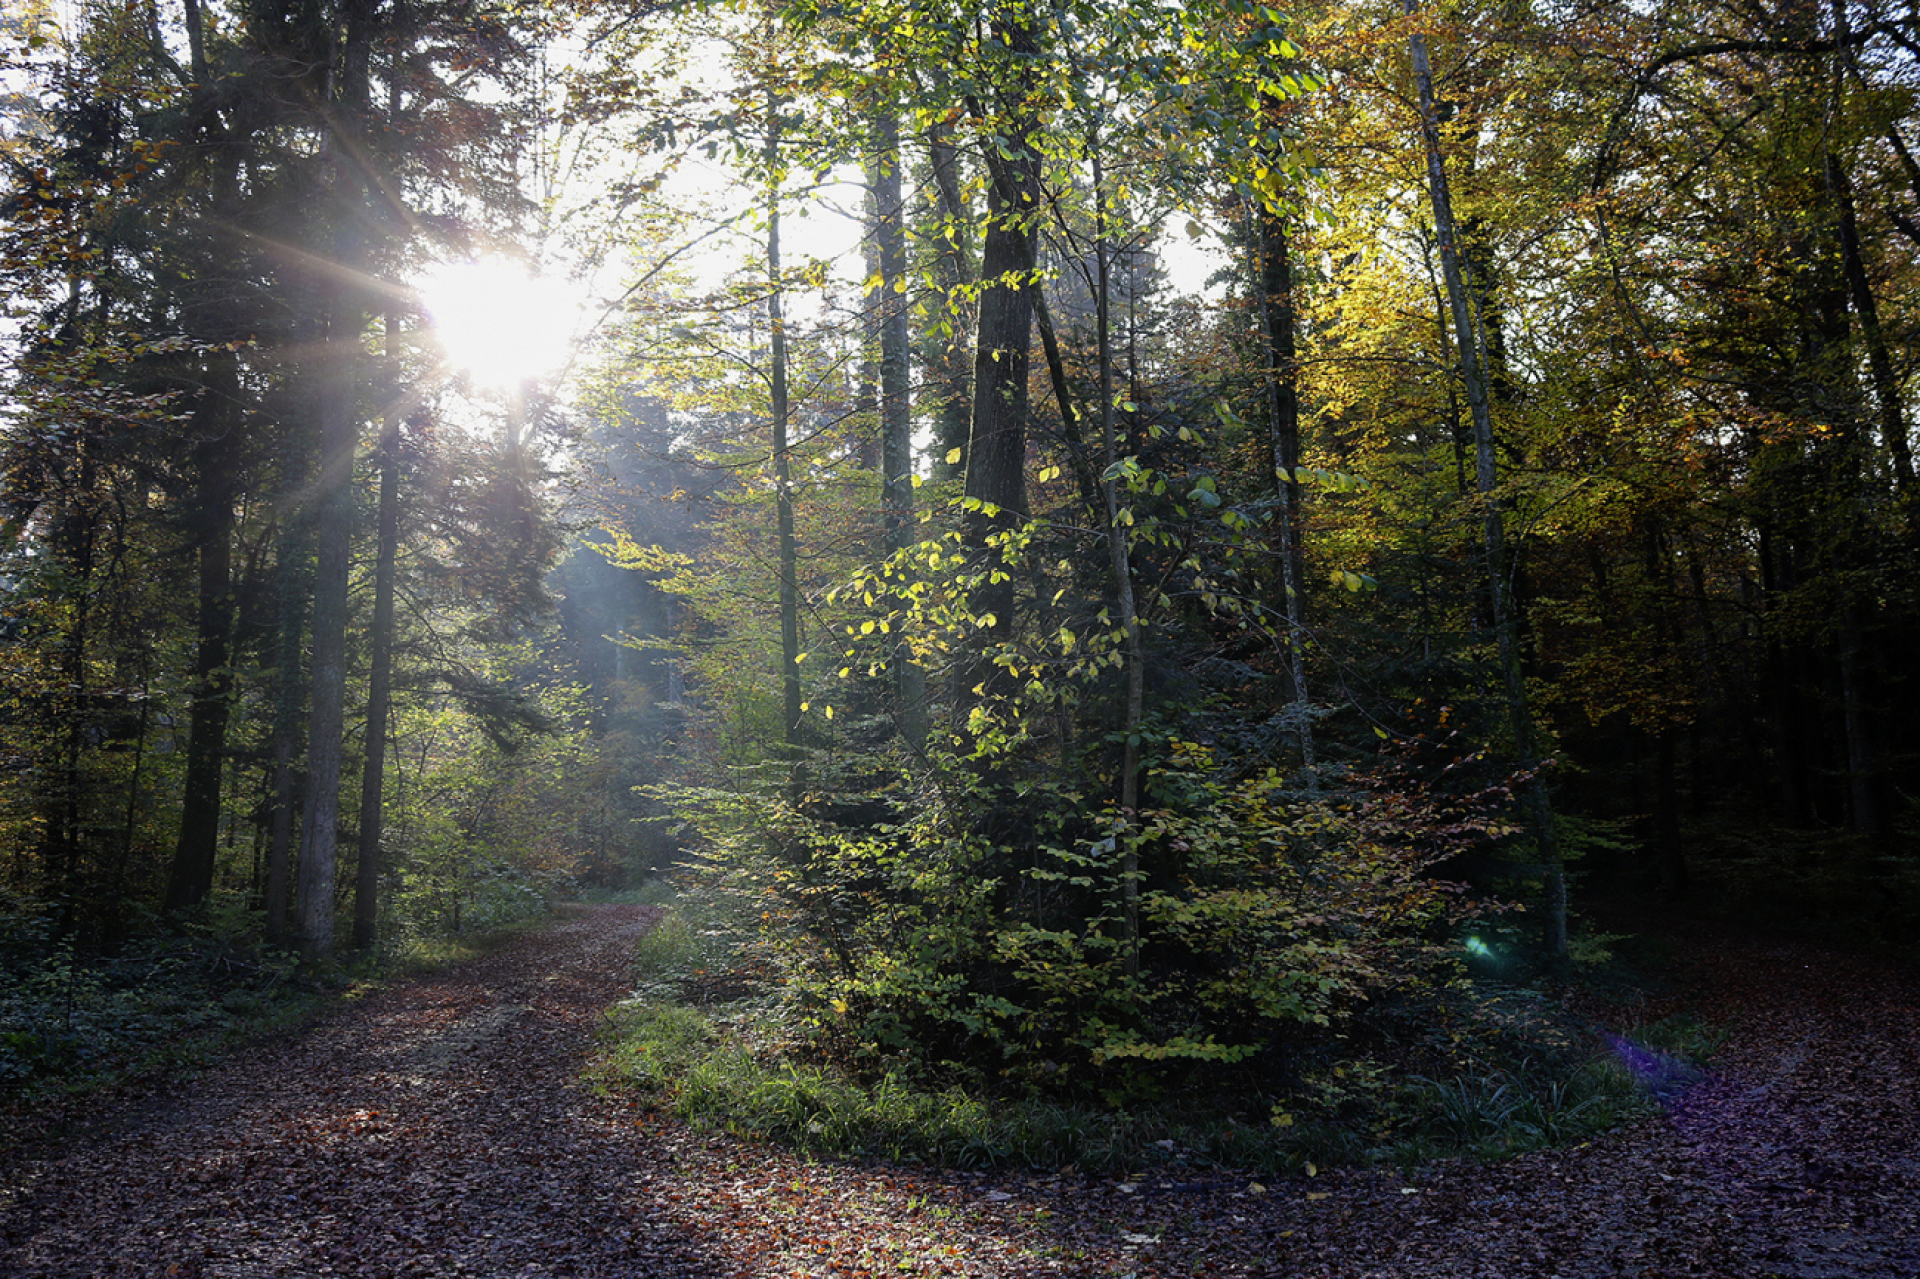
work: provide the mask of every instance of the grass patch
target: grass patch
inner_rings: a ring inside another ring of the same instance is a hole
[[[1569,1071],[1522,1062],[1515,1068],[1486,1073],[1467,1073],[1444,1079],[1412,1078],[1412,1102],[1421,1116],[1394,1156],[1399,1159],[1427,1152],[1489,1158],[1578,1143],[1647,1111],[1646,1097],[1624,1064],[1598,1056]]]
[[[1651,1021],[1632,1022],[1622,1033],[1624,1037],[1646,1049],[1689,1061],[1697,1067],[1705,1067],[1724,1045],[1730,1034],[1728,1027],[1707,1023],[1690,1013],[1677,1013]]]

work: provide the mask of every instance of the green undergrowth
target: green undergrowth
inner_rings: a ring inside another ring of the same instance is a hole
[[[149,920],[109,952],[87,951],[59,933],[56,912],[42,903],[0,896],[0,1105],[18,1110],[49,1094],[88,1095],[135,1080],[193,1072],[226,1057],[246,1044],[297,1029],[340,1000],[358,998],[400,980],[478,958],[548,918],[519,917],[507,924],[454,936],[395,937],[376,955],[349,956],[319,971],[303,970],[294,953],[264,944],[254,913],[225,902],[172,921]]]
[[[176,932],[154,931],[126,942],[110,955],[88,954],[56,935],[42,912],[16,909],[0,925],[0,1100],[20,1103],[49,1092],[84,1094],[123,1080],[190,1068],[214,1059],[257,1035],[288,1029],[309,1017],[324,1003],[324,989],[299,977],[291,954],[239,942],[216,922],[201,921]]]
[[[678,898],[639,946],[634,995],[608,1012],[596,1074],[602,1086],[648,1094],[658,1107],[692,1123],[783,1144],[815,1156],[880,1158],[958,1167],[1070,1168],[1099,1173],[1225,1169],[1286,1173],[1344,1164],[1412,1165],[1445,1157],[1489,1158],[1585,1141],[1651,1109],[1656,1099],[1598,1038],[1538,991],[1488,982],[1470,985],[1439,1004],[1398,1008],[1348,1036],[1301,1047],[1284,1082],[1235,1077],[1227,1087],[1168,1087],[1123,1098],[998,1092],[987,1081],[900,1070],[859,1073],[823,1053],[816,1022],[772,981],[756,952],[753,928],[729,921],[713,902],[691,893]]]

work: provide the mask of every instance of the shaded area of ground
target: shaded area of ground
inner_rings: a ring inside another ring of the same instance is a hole
[[[292,1041],[250,1054],[181,1086],[180,1095],[105,1118],[64,1155],[10,1168],[0,1178],[0,1276],[179,1276],[230,1279],[276,1276],[613,1275],[708,1272],[696,1246],[619,1208],[634,1155],[627,1134],[575,1081],[600,1010],[623,993],[633,942],[654,916],[638,906],[584,911],[489,956],[367,998]]]
[[[1198,1181],[1031,1178],[823,1164],[660,1118],[576,1083],[598,1010],[624,992],[626,954],[651,917],[639,907],[598,907],[488,958],[345,1009],[303,1038],[209,1073],[167,1104],[132,1109],[56,1156],[18,1164],[0,1179],[0,1275],[363,1276],[1217,1275],[1396,1277],[1782,1276],[1794,1279],[1911,1279],[1920,1273],[1920,995],[1912,970],[1816,948],[1693,931],[1674,942],[1693,1006],[1734,1031],[1709,1075],[1664,1113],[1588,1146],[1485,1165],[1442,1163],[1411,1174],[1353,1170],[1267,1185],[1225,1174]]]

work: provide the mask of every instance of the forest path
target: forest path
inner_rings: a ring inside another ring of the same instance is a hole
[[[1494,1166],[1443,1162],[1406,1177],[1387,1171],[1343,1171],[1256,1187],[1244,1176],[1187,1182],[936,1173],[915,1169],[811,1163],[781,1151],[692,1129],[582,1087],[578,1078],[600,1009],[626,992],[631,944],[653,919],[643,907],[593,907],[477,961],[380,993],[330,1016],[310,1032],[205,1073],[163,1104],[128,1105],[60,1153],[0,1175],[0,1276],[10,1279],[98,1276],[368,1276],[581,1277],[863,1275],[1237,1275],[1509,1279],[1695,1275],[1811,1279],[1914,1279],[1920,1275],[1920,1000],[1913,971],[1811,947],[1695,932],[1678,940],[1693,1007],[1734,1030],[1711,1075],[1666,1112],[1583,1148],[1526,1155]]]

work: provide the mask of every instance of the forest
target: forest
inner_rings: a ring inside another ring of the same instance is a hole
[[[1386,1080],[1577,1056],[1545,990],[1601,963],[1650,901],[1878,948],[1920,936],[1920,554],[1911,428],[1920,208],[1920,17],[1889,0],[1315,0],[1281,11],[1250,0],[631,0],[10,0],[4,16],[4,391],[0,438],[0,1088],[61,1074],[256,1007],[272,991],[672,876],[707,1004],[751,990],[761,1034],[856,1080],[1135,1109],[1199,1091],[1276,1132],[1393,1113]]]

